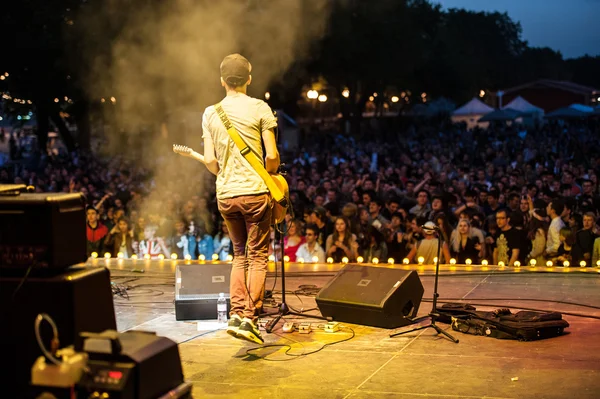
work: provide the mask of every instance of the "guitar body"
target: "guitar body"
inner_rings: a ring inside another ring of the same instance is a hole
[[[271,174],[272,179],[275,183],[284,194],[284,198],[283,205],[275,200],[274,205],[272,213],[272,218],[274,223],[278,224],[283,222],[287,213],[289,205],[289,186],[286,180],[282,175],[278,174]]]

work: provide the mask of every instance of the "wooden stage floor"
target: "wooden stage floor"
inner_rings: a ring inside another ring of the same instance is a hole
[[[529,267],[514,268],[487,266],[441,265],[439,285],[440,301],[471,302],[480,310],[511,306],[515,309],[532,308],[561,312],[570,325],[565,335],[541,341],[523,342],[462,334],[441,323],[441,327],[461,340],[457,345],[427,329],[394,338],[389,337],[391,330],[342,323],[344,327],[341,332],[329,333],[317,330],[309,334],[283,333],[279,323],[270,335],[263,331],[266,345],[288,344],[291,354],[297,355],[323,349],[313,354],[293,357],[285,354],[286,347],[268,347],[247,353],[257,345],[234,339],[221,330],[212,329],[204,323],[199,324],[208,331],[198,331],[198,323],[175,321],[174,302],[175,265],[181,261],[95,259],[88,261],[89,265],[108,266],[114,282],[126,288],[130,299],[115,296],[115,309],[119,331],[134,329],[153,331],[179,342],[186,379],[194,383],[194,397],[201,398],[563,398],[600,398],[600,269]],[[330,280],[342,266],[337,264],[287,264],[286,291],[297,291],[287,295],[287,302],[296,309],[304,309],[309,314],[319,314],[313,297],[302,294],[316,291]],[[416,270],[426,290],[418,315],[426,315],[430,310],[434,268],[430,266],[384,264],[379,266]],[[271,263],[266,285],[270,290],[275,282],[274,267]],[[279,299],[280,276],[274,284],[275,299]],[[300,318],[295,321],[312,321],[315,328],[322,324],[321,320]]]

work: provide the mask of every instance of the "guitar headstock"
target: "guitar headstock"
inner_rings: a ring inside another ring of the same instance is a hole
[[[173,144],[173,151],[178,154],[186,156],[191,154],[193,150],[189,147],[183,145]]]

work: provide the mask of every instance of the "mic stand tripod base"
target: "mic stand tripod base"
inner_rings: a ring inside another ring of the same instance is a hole
[[[413,332],[428,328],[433,328],[438,334],[442,334],[448,338],[455,343],[459,343],[459,340],[455,338],[450,334],[442,329],[437,325],[435,321],[438,315],[431,313],[429,315],[414,319],[411,319],[413,325],[425,320],[430,319],[430,323],[428,324],[419,326],[408,330],[390,334],[390,337],[394,337],[412,332]]]

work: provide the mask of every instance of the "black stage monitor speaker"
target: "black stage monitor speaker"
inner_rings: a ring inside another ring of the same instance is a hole
[[[357,264],[347,264],[337,274],[317,295],[316,302],[323,316],[332,318],[336,321],[348,322],[355,324],[386,328],[396,328],[411,324],[405,317],[416,317],[424,293],[424,289],[416,272],[385,267],[366,266]]]
[[[34,269],[26,276],[22,270],[0,269],[0,352],[5,360],[10,362],[10,366],[5,367],[0,375],[0,384],[3,390],[2,394],[7,395],[6,391],[22,393],[26,391],[31,373],[31,368],[36,358],[42,354],[37,343],[34,331],[34,323],[38,313],[47,313],[57,324],[61,348],[74,344],[80,332],[99,332],[109,329],[116,329],[116,325],[109,271],[103,267],[76,267],[62,270]],[[46,322],[41,324],[41,337],[48,347],[53,333]],[[3,397],[26,397],[19,395],[13,396],[9,395]]]
[[[31,266],[38,268],[65,268],[86,261],[86,225],[85,204],[83,194],[36,193],[32,194],[15,191],[4,191],[0,196],[0,267],[22,268],[26,269]]]
[[[231,263],[216,263],[209,264],[178,265],[176,271],[176,281],[175,302],[176,320],[202,320],[217,319],[217,300],[220,293],[224,293],[227,300],[228,312],[230,308],[229,291],[231,268]]]

